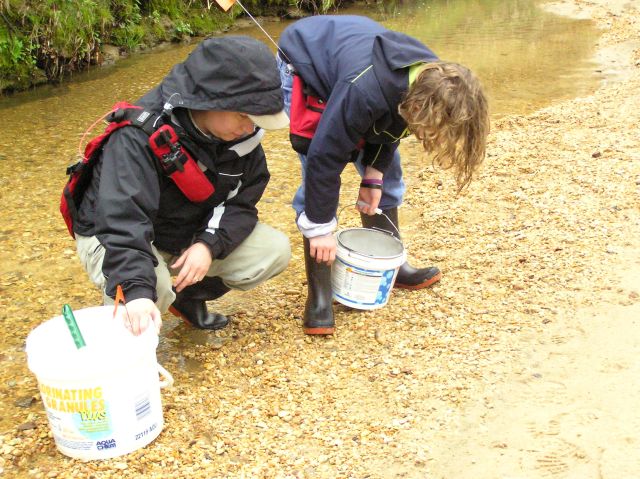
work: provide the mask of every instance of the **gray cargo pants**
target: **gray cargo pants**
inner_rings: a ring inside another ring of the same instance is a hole
[[[266,224],[258,223],[252,233],[231,253],[225,259],[214,259],[206,275],[221,277],[226,287],[244,291],[251,289],[282,272],[287,266],[291,256],[291,252],[288,236]],[[113,304],[114,300],[104,293],[106,280],[102,272],[102,266],[105,250],[96,237],[86,237],[76,234],[76,245],[78,255],[91,280],[103,293],[104,304]],[[178,257],[157,249],[152,245],[153,252],[158,260],[158,265],[155,269],[157,280],[156,288],[158,297],[156,305],[163,314],[175,300],[171,276],[177,274],[177,270],[171,270],[170,266]]]

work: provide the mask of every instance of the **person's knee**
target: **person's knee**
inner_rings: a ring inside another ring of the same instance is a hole
[[[291,248],[289,238],[282,232],[276,230],[275,229],[269,244],[273,260],[273,265],[271,269],[273,272],[273,277],[285,270],[289,263],[291,258]]]
[[[247,268],[240,272],[237,279],[225,278],[225,282],[234,289],[249,290],[274,277],[286,269],[291,258],[291,249],[288,237],[283,233],[268,226],[264,225],[260,225],[260,247],[256,252],[254,249],[254,259],[251,263],[251,267]]]
[[[155,267],[156,281],[156,292],[157,296],[156,305],[161,312],[161,313],[165,313],[174,301],[176,296],[173,287],[173,283],[167,263],[170,263],[172,258],[170,254],[158,251],[153,245],[152,249],[159,264]]]

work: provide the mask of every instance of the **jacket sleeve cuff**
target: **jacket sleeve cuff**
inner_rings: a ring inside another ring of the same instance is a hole
[[[143,286],[136,285],[127,289],[124,293],[127,302],[137,299],[143,298],[152,300],[155,303],[157,300],[157,294],[155,289],[150,288]]]
[[[221,245],[216,236],[209,233],[203,233],[196,237],[196,242],[200,242],[204,244],[208,247],[211,254],[212,259],[216,259],[221,255],[222,251]]]
[[[329,223],[314,223],[307,217],[305,212],[303,211],[299,216],[297,220],[297,225],[300,232],[307,238],[311,238],[319,236],[323,236],[332,233],[337,228],[337,221],[334,217]]]

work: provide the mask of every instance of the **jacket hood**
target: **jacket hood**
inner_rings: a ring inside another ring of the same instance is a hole
[[[193,50],[185,61],[176,65],[160,84],[162,99],[175,107],[181,107],[198,110],[235,111],[255,115],[264,115],[276,113],[283,110],[284,105],[279,74],[274,56],[265,44],[250,37],[242,36],[214,37],[203,41]]]
[[[409,86],[408,81],[408,66],[421,62],[434,62],[439,60],[436,54],[419,41],[405,34],[393,31],[387,31],[375,37],[372,51],[373,69],[379,84],[387,102],[388,107],[397,121],[402,121],[397,111],[398,106]]]
[[[384,65],[390,70],[398,70],[409,66],[418,62],[429,62],[438,61],[438,57],[427,47],[417,40],[407,35],[393,31],[386,31],[375,38],[373,49],[373,59],[374,65]]]

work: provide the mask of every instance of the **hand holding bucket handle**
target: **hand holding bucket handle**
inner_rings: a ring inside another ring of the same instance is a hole
[[[398,229],[393,222],[380,208],[376,208],[374,214],[384,216],[388,222],[393,228],[397,233],[397,238],[400,239],[400,233]],[[373,229],[383,231],[396,236],[393,231],[387,230],[380,228],[374,227],[370,229]],[[359,201],[354,204],[354,206],[369,206],[365,202]],[[338,215],[338,224],[340,215],[345,208],[351,205],[347,205],[341,209]]]
[[[172,375],[162,366],[158,363],[157,364],[157,368],[159,373],[164,379],[160,381],[160,387],[161,389],[165,388],[170,387],[174,384],[174,380]]]

